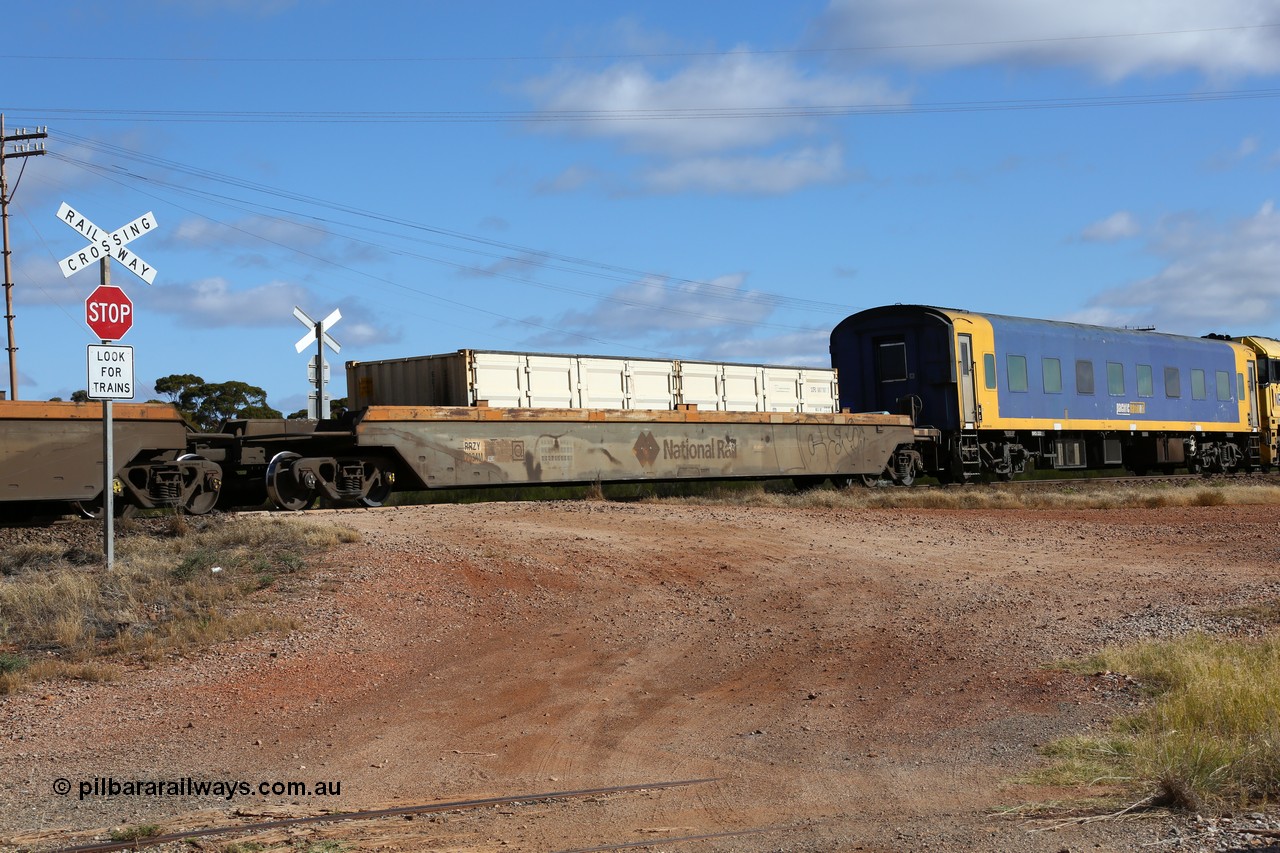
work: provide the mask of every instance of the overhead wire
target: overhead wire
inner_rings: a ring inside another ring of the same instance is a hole
[[[630,299],[613,294],[600,294],[494,271],[485,273],[486,277],[503,279],[544,289],[591,298],[606,302],[732,325],[773,328],[790,331],[813,331],[810,327],[800,326],[726,316]],[[341,235],[345,239],[398,255],[449,267],[465,273],[474,271],[474,267],[458,262],[391,247],[347,235]],[[260,234],[187,208],[182,208],[218,224],[312,258],[321,257],[264,237]],[[131,174],[130,177],[191,195],[209,198],[209,193]],[[597,343],[617,345],[616,341],[609,341],[542,324],[534,324],[543,329],[577,337]],[[89,163],[60,155],[63,160],[100,175],[115,174]],[[464,305],[417,289],[405,287],[409,291],[433,298],[437,298],[456,306]],[[283,217],[267,216],[278,221],[291,223],[323,233],[323,229],[315,228]],[[514,322],[526,321],[482,309],[475,309]],[[364,276],[365,271],[343,266]],[[742,302],[755,302],[749,298],[743,298]]]
[[[193,215],[206,219],[218,225],[339,270],[393,287],[429,300],[512,323],[609,347],[617,346],[621,343],[527,318],[516,317],[449,298],[405,284],[400,281],[370,272],[271,238],[259,232],[253,231],[166,199],[166,203]],[[705,314],[685,312],[706,319],[716,319],[726,323],[753,326],[771,324],[727,318],[708,318]],[[124,185],[119,176],[109,171],[86,167],[91,171],[113,182]],[[676,357],[672,353],[635,347],[631,348],[662,357]],[[132,190],[156,198],[154,194],[133,185]],[[811,328],[780,326],[782,328],[809,332]],[[65,157],[70,164],[86,168],[83,164]],[[647,308],[653,306],[642,304]]]
[[[1061,36],[876,45],[872,44],[774,49],[738,49],[727,51],[654,51],[621,53],[433,56],[293,57],[275,55],[268,57],[168,56],[134,56],[38,54],[2,54],[0,59],[31,61],[70,61],[154,63],[299,64],[334,63],[351,64],[512,62],[517,61],[586,61],[640,59],[677,59],[719,57],[731,55],[768,56],[862,53],[1061,43],[1116,39],[1131,39],[1183,35],[1277,29],[1280,24],[1245,24],[1240,25],[1122,33],[1089,33]]]
[[[446,111],[258,110],[161,110],[58,107],[2,106],[0,111],[29,119],[87,122],[139,122],[261,124],[506,123],[577,123],[604,122],[742,120],[1026,111],[1200,103],[1280,98],[1280,88],[1145,93],[1128,95],[956,101],[718,107],[632,109],[553,109],[494,111]]]
[[[734,300],[748,298],[752,302],[799,310],[824,312],[847,312],[853,306],[754,290],[745,292],[734,286],[696,280],[553,252],[430,225],[304,194],[272,187],[245,179],[179,163],[117,146],[108,146],[84,137],[60,132],[55,135],[73,140],[82,145],[223,184],[409,229],[500,250],[501,254],[457,244],[423,240],[427,244],[483,256],[527,263],[534,266],[663,290],[678,295],[686,295],[691,287],[701,292]],[[338,224],[333,220],[237,199],[243,203],[293,216],[302,216],[330,224]],[[385,235],[403,237],[353,223],[340,223],[345,226]],[[460,265],[462,269],[481,275],[490,274],[478,268]],[[579,295],[606,298],[595,293],[579,292]],[[555,260],[559,265],[550,264],[537,258]],[[191,192],[215,193],[188,188]]]
[[[117,121],[191,123],[560,123],[798,118],[1063,109],[1277,98],[1280,88],[1216,91],[1151,93],[1114,96],[924,102],[621,110],[385,111],[114,110],[110,109],[3,107],[5,113],[39,112],[43,121],[55,116],[64,121],[102,122]],[[700,295],[797,310],[845,311],[852,307],[652,273],[512,244],[423,224],[260,184],[64,132],[57,134],[88,148],[201,179],[456,241],[467,245],[413,237],[426,245],[514,262],[545,270],[570,273],[680,293],[696,287]],[[472,61],[478,59],[546,59],[563,60],[821,53],[1008,45],[1268,29],[1280,26],[1268,24],[1135,33],[1119,33],[962,42],[851,46],[760,51],[748,50],[533,57],[428,57],[314,58],[106,57],[0,56],[4,58],[179,62],[383,62]],[[149,182],[152,186],[233,206],[246,205],[258,215],[298,224],[298,218],[403,240],[406,235],[276,207],[62,155],[63,160],[101,175]],[[448,266],[470,274],[509,279],[555,291],[722,322],[804,331],[809,328],[710,315],[608,294],[603,295],[388,246],[346,234],[342,237],[393,253]],[[420,295],[508,320],[606,344],[610,342],[489,311],[407,287]],[[276,242],[281,247],[363,275],[369,274]],[[189,210],[226,227],[272,242],[267,237]]]

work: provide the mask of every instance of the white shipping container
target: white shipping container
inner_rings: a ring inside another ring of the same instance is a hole
[[[570,408],[670,410],[683,403],[708,411],[836,412],[836,372],[829,369],[609,357],[460,350],[455,353],[391,360],[347,363],[349,407],[358,410],[372,405],[473,406],[482,401],[495,408]]]
[[[762,370],[759,366],[747,365],[725,364],[723,368],[723,389],[724,411],[764,411],[764,405],[762,379]]]
[[[579,357],[578,362],[578,405],[583,408],[604,409],[627,409],[627,380],[626,363],[617,359],[584,357]]]
[[[713,411],[725,411],[724,388],[724,364],[681,361],[678,368],[680,396],[680,403],[697,405],[699,409]]]
[[[628,395],[626,408],[638,410],[672,410],[676,401],[676,381],[671,360],[627,359],[627,373]]]

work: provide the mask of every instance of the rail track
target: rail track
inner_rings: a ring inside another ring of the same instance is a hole
[[[927,493],[932,492],[957,493],[965,490],[986,489],[1017,492],[1090,490],[1095,491],[1156,486],[1179,487],[1239,485],[1280,485],[1280,472],[1256,473],[1205,474],[1181,473],[1137,476],[1092,477],[1042,479],[1029,478],[979,481],[943,485],[917,481],[907,488],[886,480],[869,480],[864,484],[871,488],[891,488],[898,491]],[[45,528],[93,522],[68,510],[32,515],[0,516],[0,528]],[[369,507],[319,503],[298,513],[325,512],[339,512],[351,510],[370,511]],[[253,507],[222,510],[217,511],[227,515],[280,515],[282,510]],[[153,510],[128,516],[144,521],[160,511]],[[611,497],[610,501],[623,502],[643,499],[637,496],[629,497]],[[796,486],[803,492],[810,486]],[[861,490],[858,486],[850,486],[854,492]],[[173,510],[162,511],[171,515]]]
[[[1088,486],[1104,489],[1109,488],[1144,486],[1159,484],[1183,486],[1241,484],[1280,484],[1280,473],[1254,473],[1208,474],[1182,473],[1135,476],[1067,478],[1059,479],[1016,479],[1008,481],[995,481],[985,484],[998,488],[1031,489],[1077,488]]]
[[[235,824],[184,831],[135,839],[58,848],[54,853],[110,853],[114,851],[135,850],[211,836],[232,836],[311,824],[370,820],[485,808],[491,806],[549,802],[686,787],[718,781],[715,777],[683,780],[640,783],[629,785],[524,794],[414,805],[372,810],[333,813],[244,824]],[[771,828],[755,828],[688,837],[684,839],[663,839],[664,843],[676,841],[761,833]],[[627,842],[620,845],[586,848],[582,850],[610,850],[642,845]],[[655,839],[648,839],[646,845],[652,845]]]

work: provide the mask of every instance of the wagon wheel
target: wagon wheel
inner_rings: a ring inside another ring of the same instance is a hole
[[[366,495],[357,501],[363,507],[373,508],[382,506],[392,493],[394,482],[394,478],[382,469],[373,468],[373,476],[377,479]]]
[[[291,511],[300,511],[311,507],[316,499],[315,491],[298,482],[293,473],[294,464],[301,457],[296,452],[282,451],[274,456],[268,466],[265,478],[268,497],[280,508]]]
[[[212,478],[207,476],[201,471],[196,468],[195,473],[196,485],[183,507],[184,511],[192,515],[204,515],[211,511],[217,503],[220,494],[221,482],[220,478]],[[198,454],[185,454],[178,457],[178,462],[189,461],[208,461]]]
[[[916,476],[916,471],[913,465],[903,471],[897,472],[896,484],[905,487],[909,487],[914,483]]]

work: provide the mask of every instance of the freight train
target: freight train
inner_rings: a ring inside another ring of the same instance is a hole
[[[1197,338],[912,305],[893,305],[862,311],[843,320],[831,333],[832,370],[461,350],[457,354],[346,365],[353,409],[335,420],[232,420],[211,434],[189,430],[173,406],[123,403],[115,407],[116,508],[178,507],[192,514],[268,503],[285,510],[302,510],[317,502],[377,507],[395,491],[507,485],[791,477],[797,484],[910,483],[923,474],[948,482],[1011,478],[1029,468],[1224,471],[1271,469],[1278,463],[1277,420],[1280,416],[1280,343],[1263,337]],[[74,505],[87,515],[101,510],[102,474],[101,404],[0,402],[0,507],[21,508]]]
[[[159,404],[116,407],[116,507],[126,512],[138,507],[177,506],[190,513],[268,503],[285,510],[302,510],[317,502],[374,507],[396,491],[528,484],[786,478],[808,485],[833,477],[845,483],[878,476],[932,437],[903,416],[886,413],[856,414],[835,411],[833,370],[467,351],[445,356],[348,365],[348,383],[360,407],[332,420],[231,420],[214,432],[185,432],[176,409]],[[12,412],[3,429],[23,440],[0,443],[0,490],[8,504],[43,505],[71,502],[90,515],[102,504],[101,404],[0,402],[0,412]],[[52,472],[50,460],[57,460],[75,476]],[[164,431],[145,433],[141,424],[162,423]]]

